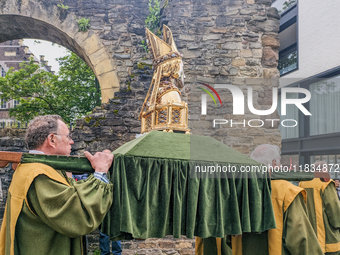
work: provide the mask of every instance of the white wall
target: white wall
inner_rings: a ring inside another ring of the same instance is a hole
[[[298,0],[298,38],[299,70],[293,72],[283,77],[282,79],[293,78],[304,79],[330,69],[340,66],[340,1],[334,0]],[[281,85],[286,82],[281,82]]]

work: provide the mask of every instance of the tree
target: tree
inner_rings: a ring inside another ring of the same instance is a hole
[[[77,118],[82,117],[96,106],[100,106],[100,90],[94,74],[90,67],[74,53],[70,52],[71,53],[58,59],[60,67],[59,74],[54,75],[44,70],[30,58],[30,62],[25,62],[20,65],[21,69],[15,72],[12,68],[7,72],[5,77],[0,77],[0,98],[7,100],[13,99],[21,101],[19,105],[9,110],[9,115],[20,121],[28,121],[39,115],[50,114],[59,114],[67,124]]]

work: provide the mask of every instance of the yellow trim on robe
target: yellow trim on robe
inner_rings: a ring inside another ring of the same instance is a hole
[[[232,240],[232,249],[233,255],[241,255],[243,254],[242,245],[242,236],[238,236],[234,237],[233,235]]]
[[[326,252],[336,252],[340,250],[340,242],[338,243],[326,244],[325,247]]]
[[[29,206],[27,202],[27,193],[32,183],[37,176],[42,174],[47,176],[51,179],[64,184],[70,186],[66,179],[59,174],[56,170],[44,164],[38,163],[31,163],[27,164],[19,164],[19,165],[13,175],[12,181],[8,191],[11,195],[11,201],[9,201],[11,207],[10,212],[10,225],[8,230],[6,225],[7,211],[7,205],[4,213],[3,222],[0,233],[0,253],[5,255],[6,235],[9,231],[10,235],[10,255],[14,255],[14,249],[15,227],[24,202],[25,202],[29,209],[33,213]]]
[[[283,221],[284,214],[296,197],[297,195],[301,193],[305,202],[306,202],[307,198],[307,194],[305,190],[296,186],[295,186],[288,182],[283,180],[271,180],[272,192],[271,197],[276,224],[276,229],[272,229],[268,230],[268,250],[270,255],[281,255],[282,251],[283,225]],[[242,236],[238,237],[232,237],[232,245],[233,255],[242,255]]]
[[[196,237],[195,244],[195,254],[198,255],[204,255],[203,239],[204,238]]]
[[[306,202],[306,191],[296,186],[295,186],[288,182],[283,180],[272,180],[272,195],[271,195],[276,224],[277,228],[268,230],[268,244],[269,254],[272,255],[282,254],[282,246],[283,224],[283,215],[293,201],[299,193],[303,193],[302,194]]]

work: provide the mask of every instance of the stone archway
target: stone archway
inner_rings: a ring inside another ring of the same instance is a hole
[[[71,12],[66,13],[64,9],[57,7],[57,3],[25,0],[23,1],[11,1],[2,2],[0,10],[0,42],[16,39],[29,38],[40,39],[50,41],[56,43],[65,47],[72,51],[85,61],[94,72],[100,84],[102,97],[102,102],[106,103],[109,99],[114,97],[114,92],[119,91],[119,82],[114,61],[110,56],[105,46],[97,34],[90,30],[86,32],[78,32],[78,27],[75,14]]]

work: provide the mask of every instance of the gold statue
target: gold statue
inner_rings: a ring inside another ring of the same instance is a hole
[[[173,132],[175,130],[190,133],[190,129],[188,127],[188,108],[187,104],[181,100],[179,88],[184,87],[184,79],[185,77],[183,67],[182,56],[178,51],[173,38],[171,31],[167,26],[163,25],[163,40],[158,37],[146,28],[146,40],[153,62],[154,73],[150,87],[141,110],[140,117],[142,120],[141,134],[147,132],[154,130],[161,130],[169,132]]]

